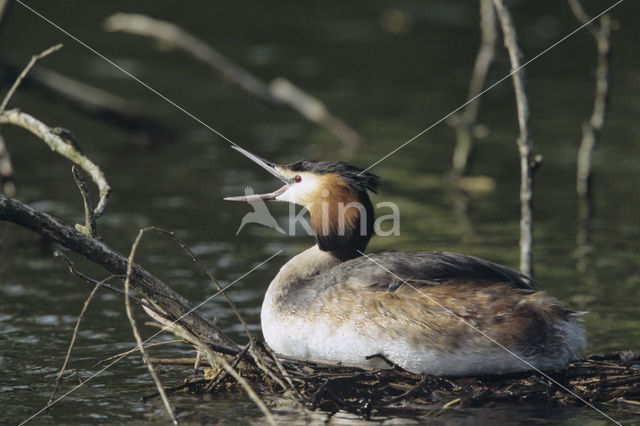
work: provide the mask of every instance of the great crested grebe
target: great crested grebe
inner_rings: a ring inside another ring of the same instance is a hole
[[[233,201],[277,200],[302,205],[309,211],[311,227],[315,234],[316,244],[293,258],[283,266],[268,288],[261,310],[261,322],[265,341],[278,353],[289,356],[385,368],[388,361],[411,372],[438,375],[490,374],[560,367],[579,356],[585,345],[584,332],[578,321],[581,314],[564,308],[558,301],[535,288],[536,282],[524,274],[494,263],[467,255],[437,252],[410,252],[388,251],[362,255],[373,231],[374,211],[367,191],[375,191],[380,179],[376,176],[347,163],[333,162],[299,161],[288,165],[275,165],[239,147],[233,147],[284,182],[283,187],[271,193],[224,198]]]

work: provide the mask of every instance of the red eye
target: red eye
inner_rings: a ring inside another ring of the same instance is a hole
[[[301,182],[302,178],[300,175],[296,175],[294,178],[294,181],[297,183]]]

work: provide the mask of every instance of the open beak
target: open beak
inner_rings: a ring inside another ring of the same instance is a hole
[[[279,179],[285,184],[283,187],[273,192],[264,194],[253,194],[242,196],[225,197],[224,200],[231,201],[241,201],[248,202],[258,200],[275,200],[277,196],[289,189],[291,182],[288,178],[279,171],[277,165],[253,154],[242,148],[234,145],[230,146],[241,153]]]

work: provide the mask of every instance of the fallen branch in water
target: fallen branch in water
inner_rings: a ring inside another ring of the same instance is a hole
[[[125,275],[127,269],[128,261],[126,257],[114,251],[105,244],[94,239],[42,212],[33,209],[16,200],[0,195],[0,220],[9,221],[40,234],[84,256],[113,274],[118,275]],[[132,265],[131,285],[148,299],[161,306],[163,311],[172,318],[181,318],[180,322],[191,331],[199,336],[207,343],[218,345],[231,349],[236,348],[237,344],[223,334],[213,322],[200,315],[188,300],[178,294],[163,282],[138,265]]]
[[[266,418],[274,423],[272,416],[248,384],[227,362],[222,356],[210,348],[222,349],[221,353],[233,351],[239,346],[218,329],[214,323],[201,316],[186,299],[176,293],[165,284],[129,259],[113,251],[105,244],[97,239],[97,235],[90,231],[95,228],[95,218],[103,211],[108,190],[97,208],[93,211],[86,186],[76,170],[75,177],[84,199],[87,225],[74,229],[63,224],[55,218],[33,209],[16,200],[0,195],[0,220],[12,222],[43,235],[88,258],[116,275],[126,275],[125,298],[130,316],[128,286],[132,285],[152,303],[153,307],[143,306],[148,313],[157,319],[161,317],[159,310],[161,310],[163,319],[170,322],[174,331],[179,330],[179,335],[193,337],[187,339],[206,355],[209,361],[222,366],[245,388],[250,396],[265,413]],[[60,134],[56,134],[39,120],[15,110],[0,113],[0,122],[6,117],[7,122],[20,123],[26,128],[43,139],[56,151],[66,156],[90,171],[99,185],[104,183],[109,188],[100,170],[81,153],[73,138],[68,137],[68,141],[62,141]],[[175,423],[175,417],[165,395],[164,400]],[[135,334],[141,348],[140,336]],[[75,342],[73,338],[68,354]],[[95,290],[103,284],[97,283]],[[64,361],[63,372],[68,361]],[[55,402],[52,397],[49,406]],[[158,391],[162,394],[161,384]],[[73,269],[73,265],[69,261],[69,266]],[[101,204],[103,209],[98,212]]]
[[[154,140],[166,138],[172,134],[172,129],[156,117],[149,114],[144,105],[100,88],[72,78],[45,67],[38,67],[30,71],[24,80],[23,86],[32,87],[47,93],[56,100],[60,100],[81,113],[93,116],[110,122],[126,130],[148,134],[150,139]],[[17,76],[20,70],[15,64],[7,58],[0,58],[0,67],[4,72],[4,78],[11,78]]]
[[[211,364],[220,366],[240,384],[263,412],[270,423],[275,424],[271,413],[248,383],[224,358],[223,353],[237,353],[238,345],[220,331],[214,323],[201,316],[189,302],[141,267],[133,263],[133,258],[142,234],[146,231],[155,230],[171,236],[206,270],[202,264],[186,246],[171,233],[151,228],[141,230],[134,243],[128,259],[112,250],[99,239],[96,229],[96,220],[104,211],[110,188],[99,168],[84,155],[71,133],[63,129],[52,129],[33,117],[16,110],[0,111],[0,122],[16,124],[30,131],[47,143],[53,150],[70,159],[89,173],[100,189],[101,201],[94,210],[85,181],[74,166],[72,170],[74,178],[83,198],[85,214],[85,224],[71,228],[52,217],[29,207],[16,200],[0,195],[0,220],[12,222],[43,235],[84,256],[118,276],[125,275],[125,288],[124,292],[127,314],[139,348],[171,418],[177,424],[175,414],[147,354],[133,317],[130,300],[135,298],[128,293],[132,285],[149,300],[140,302],[147,313],[187,341],[195,345]],[[63,365],[47,408],[55,404],[54,398],[71,353],[80,322],[94,293],[105,283],[97,282],[80,315]],[[26,74],[37,60],[35,56],[8,93],[2,105],[4,107]],[[76,270],[69,259],[59,253],[68,264],[71,271],[86,281],[94,281]],[[249,338],[253,341],[246,324],[229,298],[228,301],[244,324]],[[252,351],[253,360],[259,368],[263,363],[256,352]],[[220,292],[225,293],[212,275],[207,272],[210,278],[216,282]],[[220,353],[214,352],[212,348],[219,349]],[[271,372],[263,370],[272,376]]]
[[[363,142],[363,138],[352,128],[343,121],[332,114],[322,102],[284,78],[277,78],[267,85],[252,74],[230,60],[196,37],[175,24],[139,14],[116,13],[105,20],[104,25],[107,31],[128,33],[151,38],[161,43],[163,47],[177,48],[186,52],[196,59],[206,64],[217,71],[251,95],[274,107],[286,107],[297,112],[308,120],[326,129],[340,139],[349,148],[353,149]]]

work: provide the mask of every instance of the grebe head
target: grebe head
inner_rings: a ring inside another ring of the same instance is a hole
[[[305,207],[311,214],[311,226],[315,234],[318,245],[321,250],[334,252],[341,257],[354,257],[357,250],[364,250],[373,230],[374,212],[367,191],[376,192],[380,177],[345,162],[327,162],[303,160],[286,165],[278,165],[263,159],[237,146],[231,146],[281,180],[285,186],[271,193],[231,197],[226,197],[225,200],[234,201],[274,200],[297,204]]]

